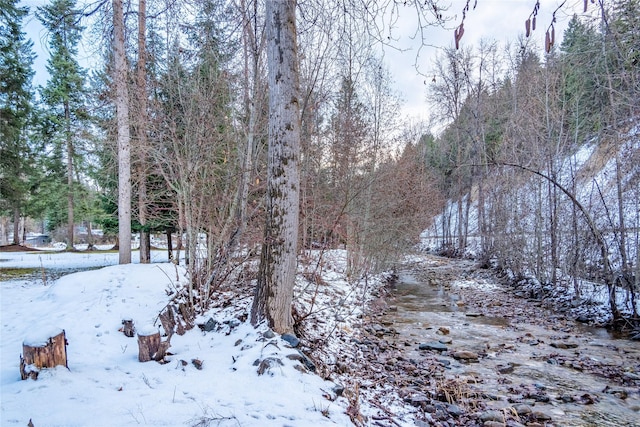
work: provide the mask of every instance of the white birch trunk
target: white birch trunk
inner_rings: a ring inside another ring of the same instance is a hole
[[[131,263],[131,185],[130,150],[129,115],[127,79],[127,69],[125,51],[123,5],[122,0],[113,0],[114,36],[114,49],[116,101],[118,160],[118,203],[119,243],[119,264],[126,264]]]
[[[266,319],[271,328],[279,333],[291,332],[293,328],[291,309],[296,270],[297,254],[299,199],[299,173],[298,166],[300,146],[299,81],[297,58],[295,0],[266,0],[267,55],[269,76],[269,132],[267,202],[267,218],[255,298],[252,309],[252,322],[256,324]]]

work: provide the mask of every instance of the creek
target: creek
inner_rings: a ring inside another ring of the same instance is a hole
[[[513,407],[527,407],[537,414],[543,425],[574,426],[640,426],[640,342],[614,338],[603,329],[586,327],[549,310],[540,302],[516,297],[487,272],[476,267],[471,262],[430,257],[427,263],[401,272],[387,302],[390,307],[382,318],[382,323],[396,332],[394,339],[406,356],[415,360],[433,356],[445,367],[442,381],[456,382],[460,387],[451,389],[447,401],[467,408],[504,414],[504,420],[520,420]]]

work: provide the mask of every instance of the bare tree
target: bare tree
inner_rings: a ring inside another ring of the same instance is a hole
[[[116,90],[116,101],[118,157],[118,212],[119,264],[125,264],[131,263],[131,189],[130,144],[129,100],[127,79],[128,71],[125,49],[125,39],[123,5],[123,0],[113,0],[113,13],[114,35],[113,45],[114,53],[114,79]]]
[[[266,320],[269,326],[279,333],[291,332],[293,328],[291,308],[297,263],[299,184],[300,129],[299,78],[296,23],[296,2],[291,0],[266,0],[266,13],[267,58],[269,74],[269,134],[267,196],[267,218],[256,292],[251,313],[252,324]]]

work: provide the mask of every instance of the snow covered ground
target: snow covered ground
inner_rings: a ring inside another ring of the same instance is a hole
[[[117,265],[117,254],[91,253],[0,253],[0,267],[52,268],[109,266],[96,270],[73,273],[45,286],[42,280],[16,280],[0,282],[1,355],[0,376],[1,398],[0,426],[27,426],[30,419],[34,426],[120,426],[127,425],[270,426],[353,425],[346,413],[348,401],[332,392],[334,384],[304,371],[300,362],[286,357],[299,352],[278,336],[267,338],[266,329],[256,330],[249,323],[236,320],[231,312],[213,311],[200,321],[205,322],[211,315],[219,324],[218,330],[205,333],[196,327],[182,336],[174,335],[171,340],[169,363],[139,362],[137,340],[120,332],[122,318],[132,317],[137,328],[158,328],[157,316],[170,299],[166,291],[185,281],[183,269],[169,263]],[[65,329],[67,341],[68,367],[43,370],[37,380],[20,380],[19,363],[23,340],[46,337],[53,328]],[[268,358],[281,360],[260,376],[257,364]],[[158,251],[153,254],[154,261],[166,259],[166,253]],[[200,370],[192,362],[193,358],[204,362]]]

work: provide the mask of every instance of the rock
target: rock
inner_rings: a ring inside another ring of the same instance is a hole
[[[450,333],[450,329],[446,327],[439,327],[437,332],[435,333],[442,335],[448,335]]]
[[[275,333],[271,330],[269,329],[263,333],[263,337],[270,339],[275,337]]]
[[[514,366],[511,362],[506,364],[500,364],[496,366],[496,370],[501,374],[509,374],[513,372],[514,370]]]
[[[514,406],[514,409],[519,416],[522,416],[527,415],[532,413],[532,410],[530,406],[523,404],[519,404]]]
[[[459,351],[456,351],[451,354],[454,359],[466,361],[477,361],[479,357],[479,355],[478,354],[471,351],[463,350]]]
[[[482,313],[474,312],[469,312],[465,313],[465,316],[470,317],[481,317],[482,315]]]
[[[445,351],[448,349],[446,345],[442,344],[443,343],[432,341],[434,342],[423,343],[419,344],[418,349],[421,350],[429,350],[438,351],[440,352]]]
[[[298,353],[293,353],[286,356],[288,359],[300,362],[306,369],[312,372],[316,372],[316,367],[312,360],[303,353],[304,352],[299,351]]]
[[[343,395],[345,388],[344,386],[337,384],[332,388],[332,390],[338,397]]]
[[[426,396],[422,394],[418,394],[409,397],[405,400],[414,407],[422,407],[428,404],[430,399]]]
[[[580,323],[588,323],[590,322],[590,318],[588,316],[584,315],[579,315],[575,320]]]
[[[259,362],[259,363],[257,371],[258,375],[262,375],[266,372],[269,372],[272,368],[280,366],[284,366],[281,360],[275,357],[268,357]]]
[[[281,337],[282,339],[291,345],[291,347],[296,348],[300,343],[300,341],[295,335],[291,334],[283,334]]]
[[[452,338],[448,337],[444,337],[438,340],[438,341],[443,344],[451,344],[452,342]]]
[[[551,416],[543,412],[539,411],[535,411],[531,413],[531,418],[538,421],[542,421],[544,422],[549,421],[553,418]]]
[[[459,406],[452,404],[445,404],[445,410],[451,415],[456,418],[462,415],[464,413],[463,412]]]
[[[214,331],[218,323],[212,318],[210,318],[204,325],[202,328],[203,331],[208,332]]]
[[[487,422],[499,422],[503,427],[504,423],[504,415],[502,412],[493,410],[489,410],[484,412],[480,414],[480,421],[484,422],[485,427]]]
[[[451,365],[451,361],[446,359],[437,359],[439,360],[437,361],[445,367],[447,367]]]
[[[577,343],[569,342],[553,342],[549,344],[551,345],[549,346],[560,349],[568,349],[577,348],[578,344]]]

